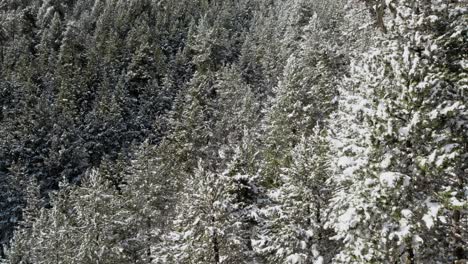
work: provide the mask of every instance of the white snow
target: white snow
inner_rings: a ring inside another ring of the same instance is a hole
[[[383,170],[384,169],[388,168],[391,164],[391,155],[386,155],[385,157],[380,164],[380,166]]]
[[[428,229],[432,228],[434,225],[434,221],[436,218],[439,210],[441,206],[439,203],[434,202],[426,201],[426,207],[428,208],[428,212],[424,215],[422,219],[426,225]]]
[[[461,207],[465,206],[466,203],[463,202],[459,200],[455,197],[452,197],[450,200],[450,204],[453,206],[457,207]]]
[[[367,186],[371,186],[376,183],[376,180],[372,179],[368,179],[370,178],[366,179],[365,180],[364,185]]]
[[[293,254],[293,255],[288,256],[286,260],[287,263],[294,264],[299,264],[303,263],[301,256],[302,255],[297,254]]]
[[[432,22],[434,22],[438,20],[439,19],[438,16],[434,15],[430,15],[429,17],[428,15],[428,19]]]
[[[309,230],[305,231],[305,233],[306,237],[310,238],[313,237],[314,233],[312,230]]]
[[[324,260],[322,256],[318,257],[314,262],[314,264],[323,264],[324,262]]]
[[[395,231],[395,235],[401,240],[403,240],[403,238],[407,237],[410,233],[410,231],[411,227],[405,224],[403,226],[402,224],[396,233]]]
[[[339,224],[338,228],[343,230],[347,230],[350,228],[351,228],[358,222],[356,218],[357,218],[357,214],[355,208],[348,208],[345,213],[341,215],[338,219]]]
[[[340,157],[337,162],[338,166],[343,167],[345,167],[355,164],[355,163],[354,159],[350,158],[351,157],[343,156],[345,157]]]
[[[422,219],[425,223],[428,229],[432,228],[434,225],[434,221],[432,217],[433,216],[431,216],[427,214],[425,215],[424,215]]]
[[[410,129],[407,127],[403,127],[399,129],[399,134],[404,137],[407,137],[409,134]]]
[[[441,223],[446,224],[448,223],[447,218],[444,216],[439,216],[438,219]]]
[[[404,209],[400,211],[402,212],[401,213],[403,217],[408,219],[409,218],[414,214],[408,209]]]
[[[440,113],[445,115],[455,110],[460,106],[460,102],[456,101],[453,105],[446,107],[442,109],[441,109]]]
[[[397,182],[401,179],[401,174],[393,172],[384,172],[382,173],[381,173],[379,178],[381,184],[387,187],[392,188],[396,187]]]
[[[404,49],[403,56],[404,63],[407,65],[409,65],[409,47],[406,46]]]
[[[431,164],[432,163],[434,162],[437,154],[437,152],[436,154],[437,150],[435,150],[429,155],[428,160]]]
[[[435,164],[437,167],[441,167],[444,163],[445,161],[446,155],[441,155],[443,156],[439,156],[436,161]]]
[[[452,150],[458,147],[458,144],[456,143],[452,144],[448,144],[443,147],[445,153],[449,153],[453,151]]]
[[[419,123],[421,119],[420,114],[421,113],[417,112],[413,114],[410,124],[410,126],[414,126]]]

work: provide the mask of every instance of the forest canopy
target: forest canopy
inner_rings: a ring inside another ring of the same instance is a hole
[[[462,0],[38,0],[0,0],[0,264],[97,263],[219,264],[432,263],[468,263],[468,3]]]

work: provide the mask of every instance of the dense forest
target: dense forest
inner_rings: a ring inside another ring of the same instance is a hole
[[[0,264],[118,264],[133,263],[186,264],[313,264],[342,263],[407,264],[468,263],[468,1],[456,0],[0,0]]]

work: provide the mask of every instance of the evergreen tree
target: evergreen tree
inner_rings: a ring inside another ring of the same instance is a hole
[[[282,77],[274,91],[275,92],[270,111],[266,117],[266,135],[265,166],[264,170],[267,180],[275,184],[279,183],[277,178],[280,168],[289,166],[291,157],[289,153],[296,146],[303,135],[309,136],[315,125],[322,122],[335,108],[333,99],[336,95],[336,84],[346,69],[343,65],[346,59],[342,53],[339,28],[339,21],[330,22],[329,18],[319,17],[315,12],[304,29],[305,33],[299,49],[288,58]]]
[[[119,216],[121,212],[118,198],[114,189],[96,172],[92,172],[84,182],[82,186],[74,189],[68,184],[62,185],[60,191],[53,196],[50,209],[38,209],[37,217],[26,219],[26,227],[15,234],[12,248],[9,253],[9,263],[85,263],[89,262],[112,263],[135,263],[133,256],[125,254],[125,245],[120,237],[125,229],[118,228],[122,223]]]
[[[356,121],[347,126],[368,127],[360,134],[367,135],[362,149],[356,148],[351,138],[344,146],[357,150],[365,159],[349,158],[345,151],[338,160],[337,164],[346,164],[347,169],[338,169],[337,179],[344,182],[343,191],[336,194],[335,207],[336,216],[332,218],[332,224],[346,246],[336,260],[347,263],[378,262],[389,263],[397,261],[412,263],[429,261],[446,262],[463,260],[464,254],[459,237],[463,229],[456,224],[457,236],[447,245],[437,243],[437,239],[459,220],[457,209],[454,214],[458,220],[449,224],[451,205],[450,200],[463,207],[461,197],[456,190],[451,193],[459,198],[443,196],[444,190],[455,189],[443,179],[461,186],[453,170],[462,171],[464,166],[459,163],[460,139],[457,133],[466,123],[463,117],[464,107],[458,108],[462,99],[459,92],[449,92],[452,96],[446,97],[446,91],[462,89],[457,84],[462,77],[456,68],[451,68],[446,60],[452,48],[439,44],[440,36],[445,36],[443,43],[461,40],[445,37],[446,31],[461,32],[457,27],[446,21],[459,21],[461,14],[453,11],[457,4],[450,6],[427,5],[422,1],[409,5],[404,1],[388,3],[389,10],[398,14],[387,27],[389,36],[380,42],[380,46],[367,59],[356,67],[350,87],[355,86],[358,94],[366,99],[361,105],[367,105],[367,110],[354,116]],[[444,115],[443,121],[433,121]],[[433,165],[433,171],[426,170]],[[396,34],[400,38],[392,38]],[[451,135],[446,137],[448,130]]]
[[[58,53],[60,47],[62,30],[62,23],[59,13],[55,12],[48,28],[46,26],[42,33],[41,40],[38,46],[39,62],[40,67],[43,72],[44,78],[48,78],[43,81],[52,81],[53,77],[51,76],[54,72],[57,61]],[[52,85],[54,84],[48,83],[46,85]]]
[[[262,256],[256,253],[254,243],[258,236],[259,226],[263,220],[261,217],[260,208],[263,203],[262,201],[265,197],[264,192],[259,183],[259,178],[257,174],[257,165],[259,154],[255,147],[258,143],[246,130],[243,139],[234,150],[234,154],[232,159],[227,165],[224,175],[227,176],[224,183],[225,189],[224,198],[226,205],[225,209],[227,214],[225,226],[229,226],[227,238],[230,250],[226,259],[226,263],[234,263],[240,259],[244,263],[255,263],[262,262]]]
[[[168,239],[171,243],[167,247],[168,253],[166,253],[161,263],[222,263],[228,249],[223,246],[224,227],[223,202],[220,198],[224,188],[221,177],[225,176],[210,172],[206,172],[201,164],[191,179],[187,179],[184,183],[185,187],[183,192],[180,193],[181,197],[176,210],[177,215],[174,223],[173,232],[169,233]]]
[[[77,115],[79,110],[82,109],[80,104],[86,97],[85,93],[87,88],[86,81],[78,76],[83,72],[84,62],[84,45],[83,43],[84,39],[80,39],[80,34],[78,29],[76,23],[70,22],[66,27],[60,48],[58,64],[59,66],[56,73],[59,77],[59,81],[58,102],[62,109],[63,113],[73,119],[73,117]]]
[[[329,263],[337,247],[330,239],[334,235],[325,228],[328,212],[328,207],[332,192],[332,188],[330,180],[330,161],[326,131],[315,128],[311,136],[303,139],[293,150],[291,167],[283,169],[280,176],[283,183],[279,188],[272,190],[270,195],[272,204],[264,212],[267,218],[260,232],[260,236],[257,245],[260,254],[264,255],[268,263]]]
[[[13,224],[19,224],[21,228],[30,228],[31,221],[35,219],[38,211],[42,205],[41,202],[40,189],[36,179],[34,178],[28,178],[28,174],[21,170],[18,165],[12,167],[12,174],[5,174],[2,179],[6,183],[2,185],[2,201],[5,201],[1,204],[2,208],[2,229],[7,231],[3,233],[2,239],[5,244],[11,239],[9,230]],[[5,252],[6,247],[1,247],[1,257],[4,258],[8,250]],[[19,242],[16,247],[20,248],[27,245],[21,245]],[[22,248],[21,252],[25,253],[28,248]],[[21,212],[21,206],[24,206],[24,210]]]
[[[463,1],[395,0],[301,0],[285,1],[263,0],[178,0],[65,0],[5,0],[0,2],[0,256],[0,263],[455,263],[464,263],[467,258],[467,132],[467,10]]]
[[[124,223],[130,224],[134,227],[132,231],[127,231],[128,236],[125,241],[133,251],[135,261],[138,260],[138,263],[146,263],[158,260],[158,255],[161,251],[162,237],[166,233],[169,220],[174,213],[172,206],[176,201],[177,182],[175,178],[171,177],[164,169],[157,154],[157,148],[150,146],[146,140],[139,149],[130,167],[126,169],[123,180],[122,191],[122,198],[124,211],[122,215]]]
[[[256,201],[258,194],[252,176],[240,174],[237,170],[238,162],[236,158],[227,170],[221,173],[206,172],[203,168],[207,166],[200,164],[194,175],[184,182],[185,189],[179,193],[179,200],[175,211],[176,215],[172,227],[172,231],[167,234],[162,248],[162,252],[155,263],[255,263],[256,258],[253,249],[252,242],[255,230],[256,212]]]

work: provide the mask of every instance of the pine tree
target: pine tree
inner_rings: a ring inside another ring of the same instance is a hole
[[[4,185],[5,197],[4,201],[9,203],[1,205],[5,210],[1,217],[9,217],[3,221],[5,225],[18,223],[21,229],[27,229],[31,228],[31,223],[38,217],[38,213],[42,205],[42,201],[40,193],[40,186],[35,178],[28,178],[28,175],[17,166],[12,166],[12,175],[6,175],[5,181],[6,179],[8,181]],[[15,249],[8,249],[8,247],[2,248],[2,258],[5,257],[4,253],[17,258],[24,254],[26,255],[30,245],[19,239],[19,242],[15,244]],[[1,240],[6,240],[5,243],[12,237],[7,237],[12,234],[9,232],[5,232]],[[20,204],[24,204],[22,211],[21,209]],[[17,233],[21,234],[22,230],[18,230]],[[7,228],[3,227],[4,230],[8,228],[8,225]]]
[[[30,215],[25,214],[25,220],[23,224],[25,228],[18,230],[12,240],[11,248],[8,253],[8,259],[9,263],[42,263],[57,262],[61,260],[57,250],[63,250],[66,256],[65,247],[65,243],[59,243],[58,238],[64,234],[64,222],[66,221],[64,217],[60,212],[63,208],[64,204],[59,202],[57,198],[53,198],[58,202],[54,202],[54,207],[48,211],[43,208],[36,208],[30,211]],[[63,189],[63,195],[67,192],[66,188]]]
[[[162,153],[161,156],[166,166],[173,166],[173,176],[183,179],[186,173],[191,173],[197,166],[199,158],[216,157],[216,146],[211,144],[213,139],[212,130],[214,123],[213,119],[216,109],[213,108],[216,96],[216,92],[213,87],[214,79],[214,73],[210,72],[204,74],[196,72],[185,91],[181,92],[175,100],[175,104],[173,109],[169,114],[169,125],[172,127],[170,133],[161,144],[160,148]]]
[[[330,186],[330,161],[326,131],[316,127],[309,138],[303,138],[293,150],[291,166],[283,169],[281,175],[282,184],[279,188],[272,190],[270,194],[272,205],[266,208],[265,214],[267,218],[260,232],[260,239],[256,242],[260,254],[264,255],[268,263],[328,263],[334,255],[337,245],[330,241],[333,234],[324,228],[327,218],[329,201],[332,193],[332,186]]]
[[[184,191],[180,193],[181,197],[176,210],[177,215],[174,222],[173,232],[169,233],[167,251],[161,263],[222,263],[226,250],[223,246],[224,227],[223,222],[224,217],[222,207],[224,206],[223,201],[220,200],[220,196],[224,188],[222,184],[222,175],[207,171],[206,172],[201,163],[194,175],[185,181],[185,186]]]
[[[193,62],[196,66],[198,71],[202,72],[211,71],[216,71],[219,67],[222,62],[222,47],[220,42],[219,44],[219,38],[218,34],[217,29],[209,24],[209,20],[206,16],[201,18],[196,27],[192,32],[193,36],[189,35],[188,46],[190,50],[193,55]]]
[[[166,234],[161,253],[155,263],[255,263],[255,257],[252,244],[255,224],[257,191],[252,176],[239,174],[234,167],[238,165],[236,159],[226,171],[219,173],[208,172],[203,168],[208,166],[203,165],[201,161],[193,176],[187,179],[184,183],[185,189],[179,193],[180,197],[176,209],[176,216],[173,221],[172,231]]]
[[[125,170],[125,175],[123,179],[122,190],[122,198],[124,211],[123,215],[125,223],[134,227],[132,231],[128,232],[127,243],[132,246],[135,257],[141,263],[146,263],[158,260],[158,255],[161,251],[162,237],[167,231],[168,221],[174,212],[172,206],[176,201],[177,181],[166,172],[157,154],[157,148],[150,146],[146,140],[139,148],[130,167]]]
[[[239,78],[240,74],[235,67],[227,67],[216,74],[208,72],[208,76],[197,72],[189,90],[196,96],[187,98],[182,114],[172,116],[179,118],[174,134],[169,136],[168,140],[175,140],[175,136],[179,136],[177,143],[190,142],[188,146],[203,146],[186,159],[180,159],[184,163],[174,164],[178,169],[179,193],[180,198],[177,202],[176,216],[171,225],[172,233],[167,234],[159,261],[173,263],[183,262],[194,263],[214,262],[219,263],[232,263],[239,260],[240,255],[245,257],[245,264],[253,260],[253,253],[251,243],[252,236],[251,231],[252,225],[248,210],[255,204],[253,200],[244,205],[235,199],[242,199],[243,192],[250,187],[251,181],[246,175],[239,176],[237,172],[228,172],[229,162],[235,153],[235,149],[245,136],[244,132],[255,123],[258,117],[258,106],[255,99],[248,86],[242,83]],[[194,157],[199,157],[198,168],[193,166]],[[233,223],[237,223],[238,233],[233,228]],[[194,134],[195,130],[188,127],[194,127],[198,131]],[[180,161],[173,159],[174,155],[170,154],[173,161]],[[254,194],[249,200],[256,198]],[[205,80],[210,80],[207,86]],[[242,170],[241,166],[235,170]],[[242,219],[235,218],[242,215]]]
[[[241,77],[241,73],[238,67],[234,65],[224,67],[217,73],[215,82],[213,88],[216,91],[217,97],[213,102],[217,112],[214,119],[215,123],[213,127],[213,133],[214,139],[220,146],[220,151],[224,151],[223,148],[233,150],[242,140],[245,135],[245,131],[248,130],[255,134],[256,128],[260,119],[260,105],[258,96],[252,91],[252,87],[244,82]],[[227,161],[233,153],[225,153]],[[250,135],[253,139],[259,135]]]
[[[96,93],[96,98],[95,102],[96,106],[92,107],[95,109],[96,114],[100,120],[105,122],[108,120],[111,122],[120,122],[123,114],[123,106],[122,101],[124,101],[127,94],[121,90],[125,89],[124,85],[120,79],[120,82],[116,84],[104,73],[102,79],[103,79]]]
[[[54,71],[57,62],[58,52],[60,47],[62,30],[62,22],[59,14],[56,12],[54,14],[49,27],[45,27],[42,33],[41,39],[38,47],[39,59],[39,64],[44,76],[53,80],[51,75]]]
[[[0,184],[0,245],[0,263],[368,263],[464,263],[467,259],[467,148],[467,10],[464,1],[395,0],[299,0],[285,1],[263,0],[157,0],[43,0],[5,0],[0,2]]]
[[[388,263],[399,261],[414,263],[429,261],[446,262],[464,259],[460,238],[461,233],[459,213],[454,213],[456,220],[450,224],[450,199],[462,207],[461,197],[456,190],[452,194],[460,198],[444,197],[444,190],[453,189],[445,180],[460,183],[454,171],[463,171],[459,156],[460,146],[458,132],[466,123],[463,117],[465,109],[459,106],[463,97],[457,92],[445,92],[451,90],[460,91],[459,81],[463,78],[459,71],[449,67],[446,59],[452,48],[439,44],[443,36],[444,42],[458,43],[462,39],[446,37],[446,31],[461,32],[451,21],[460,21],[461,13],[451,11],[457,4],[450,6],[427,5],[422,1],[409,5],[404,1],[387,3],[389,10],[398,14],[386,27],[388,34],[368,57],[355,68],[349,87],[355,87],[356,94],[365,98],[360,105],[366,105],[365,111],[354,114],[355,121],[347,125],[353,129],[363,127],[363,144],[357,148],[353,139],[347,138],[344,149],[351,148],[358,156],[351,157],[344,151],[339,158],[336,179],[343,184],[343,191],[337,193],[335,199],[335,214],[331,219],[332,224],[345,245],[337,260],[346,263],[379,262]],[[437,238],[449,232],[449,226],[458,231],[450,246],[439,244]],[[442,116],[444,120],[435,121]],[[450,159],[450,165],[444,163]]]
[[[58,60],[58,66],[56,73],[59,79],[58,100],[59,104],[63,110],[64,114],[71,115],[71,118],[78,113],[76,112],[82,108],[80,102],[85,99],[85,93],[87,86],[85,80],[79,78],[79,74],[82,70],[84,66],[83,56],[82,52],[84,52],[83,39],[80,39],[80,35],[76,23],[69,23],[66,27],[60,49]]]
[[[127,71],[127,77],[129,84],[129,90],[133,96],[137,97],[144,92],[137,89],[142,90],[153,81],[158,81],[165,73],[164,57],[159,47],[155,45],[153,38],[153,32],[147,22],[150,19],[142,15],[135,22],[135,26],[130,31],[125,42],[129,50],[132,54],[130,60]]]
[[[300,29],[302,39],[296,40],[298,46],[290,51],[282,76],[274,90],[275,94],[272,101],[271,109],[265,119],[266,133],[265,167],[264,173],[268,181],[274,184],[280,183],[277,178],[280,168],[289,166],[291,157],[290,152],[298,143],[302,136],[309,136],[316,123],[322,123],[334,109],[335,105],[333,99],[337,95],[336,86],[341,76],[346,72],[346,57],[343,53],[343,45],[340,27],[344,20],[335,17],[340,17],[340,2],[330,5],[320,1],[314,1],[310,3],[314,10],[313,14],[300,16],[303,18],[294,18],[298,21],[305,18],[306,22],[295,22]],[[302,12],[304,3],[298,2],[295,7],[297,12]]]
[[[259,226],[263,219],[260,218],[260,209],[264,196],[263,191],[259,184],[259,179],[257,172],[258,151],[254,148],[258,144],[248,131],[245,131],[244,137],[234,150],[234,154],[226,169],[223,173],[225,175],[224,182],[225,189],[223,196],[226,205],[224,209],[226,213],[226,220],[227,232],[226,239],[228,243],[229,252],[226,257],[226,263],[235,263],[240,260],[244,263],[256,263],[261,262],[262,258],[255,251],[255,247],[254,242],[257,238]]]
[[[51,209],[43,208],[36,212],[37,217],[26,219],[27,228],[18,231],[12,241],[12,248],[9,254],[9,263],[85,263],[89,262],[112,263],[137,263],[135,256],[127,253],[128,246],[122,237],[130,231],[127,226],[122,226],[121,214],[124,212],[119,204],[119,200],[115,189],[95,171],[90,173],[81,186],[75,189],[65,181],[61,184],[61,190],[51,197]]]

